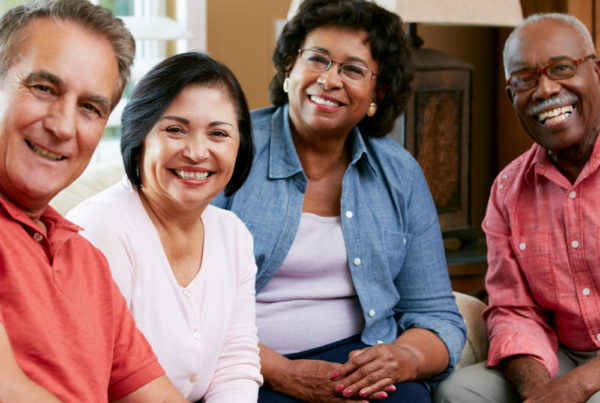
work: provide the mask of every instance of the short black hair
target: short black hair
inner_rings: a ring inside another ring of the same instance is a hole
[[[364,135],[382,137],[392,130],[397,117],[403,112],[411,92],[411,84],[414,70],[409,43],[403,29],[401,18],[370,1],[362,0],[304,0],[296,14],[284,27],[278,39],[272,58],[277,72],[270,83],[270,101],[277,106],[281,106],[288,102],[287,94],[283,90],[283,82],[295,63],[298,53],[308,34],[313,30],[322,26],[337,26],[366,32],[371,55],[378,64],[376,94],[378,107],[375,116],[363,118],[358,125]]]
[[[232,177],[225,188],[225,196],[231,196],[242,186],[250,172],[254,151],[250,116],[245,95],[238,81],[230,70],[223,64],[216,61],[207,55],[195,52],[187,52],[167,58],[151,69],[140,81],[131,95],[122,115],[121,128],[121,151],[127,176],[135,187],[141,187],[140,166],[140,156],[145,138],[169,106],[184,88],[192,84],[201,84],[209,86],[222,86],[234,104],[240,136],[240,143]]]

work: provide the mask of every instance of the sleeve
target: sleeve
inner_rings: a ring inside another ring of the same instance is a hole
[[[219,355],[216,368],[203,402],[208,403],[228,403],[232,402],[249,403],[256,402],[258,397],[258,389],[263,380],[260,371],[260,364],[257,331],[255,323],[255,276],[257,270],[253,253],[253,244],[252,237],[246,229],[247,237],[245,249],[247,257],[245,267],[239,271],[239,281],[233,315],[224,343]]]
[[[502,193],[495,182],[492,189],[483,225],[486,236],[488,251],[488,271],[486,277],[486,287],[489,297],[489,305],[484,312],[484,318],[487,322],[490,341],[490,346],[487,364],[492,367],[497,366],[500,360],[509,356],[525,354],[541,362],[553,378],[558,373],[558,360],[555,352],[558,347],[557,335],[549,325],[550,318],[549,313],[536,304],[512,249],[510,240],[511,234],[507,213],[508,209],[502,202]]]
[[[111,273],[126,301],[128,307],[130,308],[133,286],[135,251],[130,238],[127,234],[134,233],[133,229],[128,228],[129,221],[108,204],[96,202],[85,202],[69,212],[65,217],[85,229],[80,233],[103,253],[108,261]]]
[[[466,339],[466,328],[455,301],[449,278],[437,212],[423,173],[415,161],[410,177],[414,180],[411,194],[407,195],[405,216],[411,237],[409,247],[400,274],[394,281],[400,296],[400,301],[395,308],[400,333],[410,328],[424,328],[432,331],[444,342],[449,354],[449,366],[445,371],[432,378],[433,381],[438,381],[450,374],[458,362]]]
[[[114,336],[114,352],[108,391],[110,401],[118,399],[131,393],[155,379],[165,374],[150,346],[143,334],[137,329],[134,319],[127,307],[124,300],[115,283],[111,283],[113,300],[115,329]]]

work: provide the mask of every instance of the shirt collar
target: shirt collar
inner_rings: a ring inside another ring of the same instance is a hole
[[[40,230],[30,217],[19,207],[3,197],[4,196],[0,196],[0,209],[4,210],[5,214],[12,219],[25,227],[27,227],[36,232],[40,232]],[[50,228],[61,228],[67,231],[76,233],[82,228],[64,218],[50,206],[47,206],[39,220],[44,221],[50,232]]]
[[[536,150],[531,164],[528,168],[526,174],[529,175],[534,172],[546,176],[552,175],[551,172],[559,172],[550,159],[548,155],[548,150],[536,143],[531,147]],[[596,139],[592,153],[588,161],[577,178],[576,183],[578,182],[597,170],[600,166],[600,134]]]
[[[303,171],[292,139],[289,119],[289,104],[285,104],[283,107],[279,107],[272,116],[271,125],[271,131],[269,155],[269,179],[275,179],[287,178]],[[377,174],[371,163],[367,150],[367,146],[358,128],[354,127],[351,132],[348,139],[351,146],[351,160],[350,165],[360,164],[362,160],[374,174]]]

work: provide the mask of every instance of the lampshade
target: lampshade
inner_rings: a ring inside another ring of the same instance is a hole
[[[152,17],[148,16],[141,18],[126,16],[120,16],[120,17],[136,39],[148,39],[169,40],[173,40],[192,37],[192,34],[183,26],[170,18],[162,16],[156,16]]]
[[[371,0],[379,5],[401,16],[404,22],[411,23],[419,23],[437,25],[468,25],[491,26],[517,26],[523,19],[522,9],[519,0],[388,0]],[[303,0],[292,0],[288,14],[290,20]]]

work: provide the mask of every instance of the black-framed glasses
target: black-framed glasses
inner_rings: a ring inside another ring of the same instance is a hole
[[[516,92],[526,91],[537,86],[539,81],[539,77],[543,74],[552,80],[558,80],[567,79],[575,75],[578,69],[579,64],[588,60],[595,59],[596,55],[589,55],[579,59],[563,58],[555,61],[541,69],[534,69],[522,71],[514,74],[507,80],[506,85],[511,87]]]
[[[333,64],[337,64],[339,66],[338,73],[344,80],[351,82],[363,82],[371,80],[371,78],[377,76],[370,68],[363,64],[348,62],[339,62],[335,61],[325,53],[311,49],[302,49],[298,51],[303,62],[312,70],[318,72],[324,72],[329,70]]]

